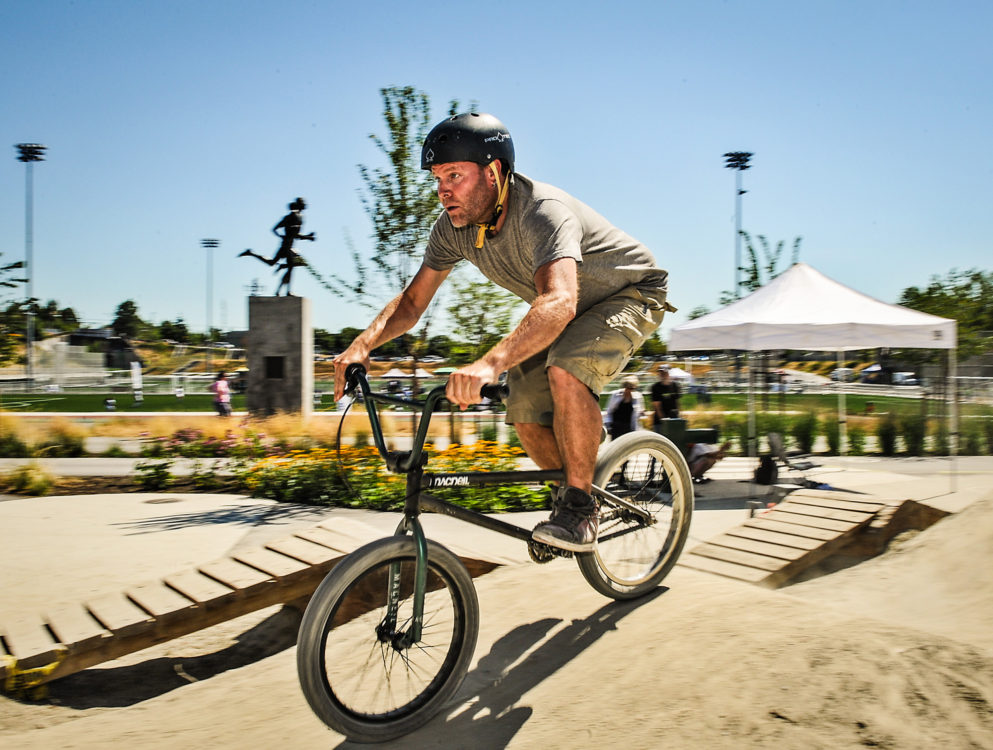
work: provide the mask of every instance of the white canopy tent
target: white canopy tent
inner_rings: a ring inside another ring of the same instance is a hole
[[[673,328],[668,349],[675,352],[726,349],[751,352],[782,349],[836,351],[840,361],[843,351],[883,347],[949,349],[952,435],[957,435],[954,385],[956,362],[957,322],[877,300],[832,280],[805,263],[798,263],[772,281],[749,295],[719,310]],[[844,388],[839,393],[842,452],[845,448]],[[750,402],[750,433],[754,438],[754,405]]]

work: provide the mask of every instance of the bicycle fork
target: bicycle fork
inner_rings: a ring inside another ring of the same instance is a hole
[[[387,595],[387,613],[380,627],[380,640],[390,640],[393,647],[399,650],[408,648],[422,638],[424,602],[427,583],[427,541],[418,518],[417,492],[420,482],[420,471],[414,471],[407,475],[407,498],[404,511],[404,517],[398,526],[395,535],[411,534],[415,543],[415,567],[413,589],[411,595],[413,611],[410,620],[409,626],[405,632],[397,632],[399,606],[402,596],[401,563],[397,561],[392,562],[390,566]]]

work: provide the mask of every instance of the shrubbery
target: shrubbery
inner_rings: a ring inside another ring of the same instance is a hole
[[[806,454],[812,453],[815,438],[816,438],[819,421],[817,415],[813,412],[807,412],[793,420],[791,431],[794,439],[800,452]]]
[[[0,478],[0,488],[6,491],[33,496],[39,496],[47,494],[55,484],[55,478],[37,462],[33,461],[16,468],[7,474]]]
[[[829,454],[837,456],[840,452],[840,425],[836,419],[826,419],[823,424],[823,431],[827,441]]]
[[[961,442],[959,446],[959,452],[964,455],[981,455],[984,453],[983,442],[983,434],[980,425],[973,420],[963,422],[960,432],[961,436]]]
[[[189,428],[176,430],[170,438],[151,438],[146,441],[141,450],[142,456],[151,458],[169,456],[176,456],[193,458],[214,457],[260,457],[288,449],[284,442],[267,440],[264,435],[247,431],[241,439],[229,429],[223,437],[208,436],[201,430]]]
[[[912,456],[920,456],[924,454],[925,441],[927,433],[927,422],[925,416],[918,414],[904,415],[899,421],[899,426],[902,433],[907,453]]]
[[[885,456],[893,456],[896,452],[896,446],[898,427],[896,418],[892,413],[888,413],[881,418],[878,424],[877,433],[881,453]]]
[[[30,455],[30,451],[29,447],[13,429],[9,428],[5,422],[0,421],[0,456],[5,457],[26,457]]]
[[[865,451],[865,447],[866,435],[865,430],[860,427],[853,427],[847,432],[848,452],[849,455],[857,456],[864,455]]]
[[[405,477],[387,472],[377,450],[364,446],[349,446],[336,450],[320,448],[265,458],[246,468],[238,478],[252,496],[287,502],[391,510],[402,510],[405,493]],[[431,471],[437,473],[471,471],[504,471],[518,468],[517,463],[522,454],[518,449],[488,441],[479,441],[472,445],[455,445],[439,452],[428,447]],[[489,485],[455,490],[437,490],[432,494],[469,508],[484,511],[507,511],[543,508],[547,504],[548,490],[522,485]]]

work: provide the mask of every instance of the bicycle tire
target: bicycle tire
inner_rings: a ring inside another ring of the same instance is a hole
[[[647,524],[632,513],[602,498],[599,527],[593,551],[577,554],[577,562],[584,577],[598,592],[616,599],[632,599],[643,595],[657,587],[676,563],[688,536],[694,501],[693,484],[686,461],[676,446],[666,438],[653,432],[641,430],[626,434],[604,446],[598,458],[594,475],[594,484],[650,513],[653,522]]]
[[[421,640],[409,647],[395,646],[390,636],[401,633],[412,612],[412,593],[415,564],[415,540],[408,536],[396,536],[371,542],[348,556],[333,569],[316,590],[304,614],[298,637],[297,666],[301,688],[312,710],[325,724],[355,742],[382,742],[402,736],[427,723],[451,699],[461,684],[474,652],[479,624],[478,600],[470,574],[457,556],[439,544],[428,540],[428,572]],[[387,596],[387,580],[392,564],[398,563],[401,600],[394,632],[383,634],[376,629],[384,620]]]

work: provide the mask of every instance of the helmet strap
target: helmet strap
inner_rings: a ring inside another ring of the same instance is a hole
[[[499,189],[497,202],[489,222],[477,224],[479,228],[475,245],[478,250],[483,247],[484,239],[489,232],[495,231],[499,218],[503,212],[509,187],[509,175],[506,177],[501,185],[500,175],[494,160],[488,164],[494,176]]]

